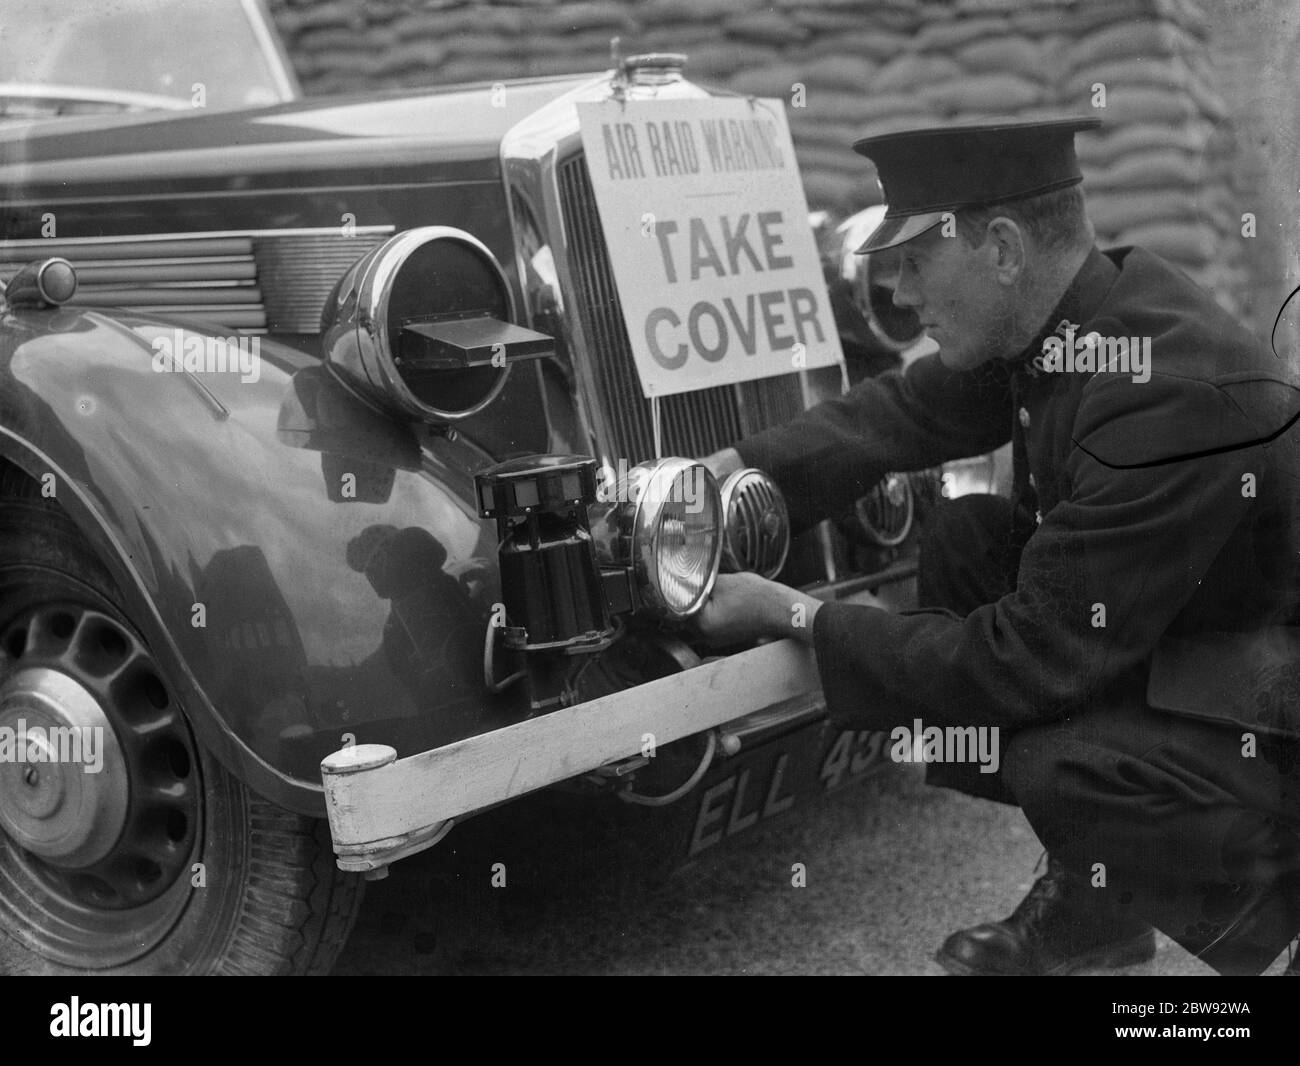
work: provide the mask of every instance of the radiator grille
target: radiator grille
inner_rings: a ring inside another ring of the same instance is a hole
[[[567,248],[577,289],[575,307],[593,349],[590,354],[598,395],[595,399],[607,416],[612,438],[608,443],[612,455],[637,463],[653,457],[653,432],[649,403],[642,395],[584,157],[580,153],[561,164],[558,175],[562,212],[567,235]],[[751,432],[791,419],[804,408],[798,375],[792,374],[664,397],[659,402],[664,455],[702,456],[728,445]]]
[[[349,237],[336,230],[302,233],[193,235],[158,238],[113,238],[61,241],[57,239],[0,242],[0,277],[11,274],[33,259],[62,255],[77,268],[79,285],[72,306],[123,308],[141,312],[160,313],[249,332],[317,333],[322,308],[334,283],[347,267],[386,238],[392,227],[382,227]]]

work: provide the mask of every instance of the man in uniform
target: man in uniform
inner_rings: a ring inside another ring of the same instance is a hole
[[[796,530],[846,510],[888,471],[922,469],[1013,443],[1013,497],[967,496],[942,503],[922,540],[917,610],[894,613],[862,604],[825,603],[751,574],[721,576],[698,625],[716,643],[792,635],[814,646],[830,717],[846,727],[998,727],[1003,752],[997,774],[973,764],[931,764],[929,781],[1021,807],[1049,853],[1048,869],[1010,918],[953,933],[937,955],[948,971],[973,974],[1050,974],[1151,958],[1154,925],[1224,974],[1266,970],[1300,930],[1300,446],[1300,387],[1283,362],[1238,325],[1184,274],[1140,247],[1099,251],[1084,210],[1073,137],[1100,123],[1088,119],[917,130],[868,138],[853,146],[876,165],[889,211],[860,253],[902,246],[894,303],[916,311],[939,350],[707,459],[719,476],[742,465],[765,469],[784,491]]]

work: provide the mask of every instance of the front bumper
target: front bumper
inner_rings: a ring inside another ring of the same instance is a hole
[[[503,728],[400,759],[392,747],[380,744],[355,745],[332,753],[321,764],[328,819],[340,869],[381,876],[389,864],[433,846],[459,818],[641,753],[647,745],[660,746],[727,724],[733,741],[765,732],[777,720],[801,719],[825,712],[813,648],[787,638],[704,664],[695,668]],[[855,578],[813,591],[819,598],[859,603],[896,610],[914,606],[913,564],[906,563],[871,576]]]
[[[820,705],[820,683],[812,649],[788,638],[616,693],[398,760],[394,748],[377,744],[356,745],[334,752],[321,763],[328,817],[339,868],[355,872],[379,871],[392,862],[433,846],[455,819],[640,753],[646,745],[660,746],[778,705],[795,703],[807,710],[810,696]]]

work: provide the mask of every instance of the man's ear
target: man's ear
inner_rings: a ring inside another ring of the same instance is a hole
[[[1025,266],[1027,251],[1025,235],[1016,221],[1005,216],[997,216],[988,223],[986,233],[988,252],[999,283],[1005,285],[1015,284]]]

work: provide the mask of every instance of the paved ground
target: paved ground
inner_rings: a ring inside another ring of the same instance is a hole
[[[1032,882],[1041,850],[1020,812],[923,786],[917,768],[889,765],[875,777],[809,803],[665,878],[662,835],[573,817],[564,800],[545,800],[523,813],[516,807],[492,813],[478,834],[470,823],[454,831],[437,851],[397,865],[388,879],[371,885],[362,919],[336,971],[340,974],[843,974],[942,975],[931,955],[952,929],[1008,913]],[[1210,970],[1164,939],[1154,962],[1124,972],[1134,974],[1211,974]],[[491,867],[497,861],[506,864],[506,887],[491,888]],[[805,864],[807,887],[792,887],[792,864]],[[514,842],[505,845],[503,831],[513,827]]]

